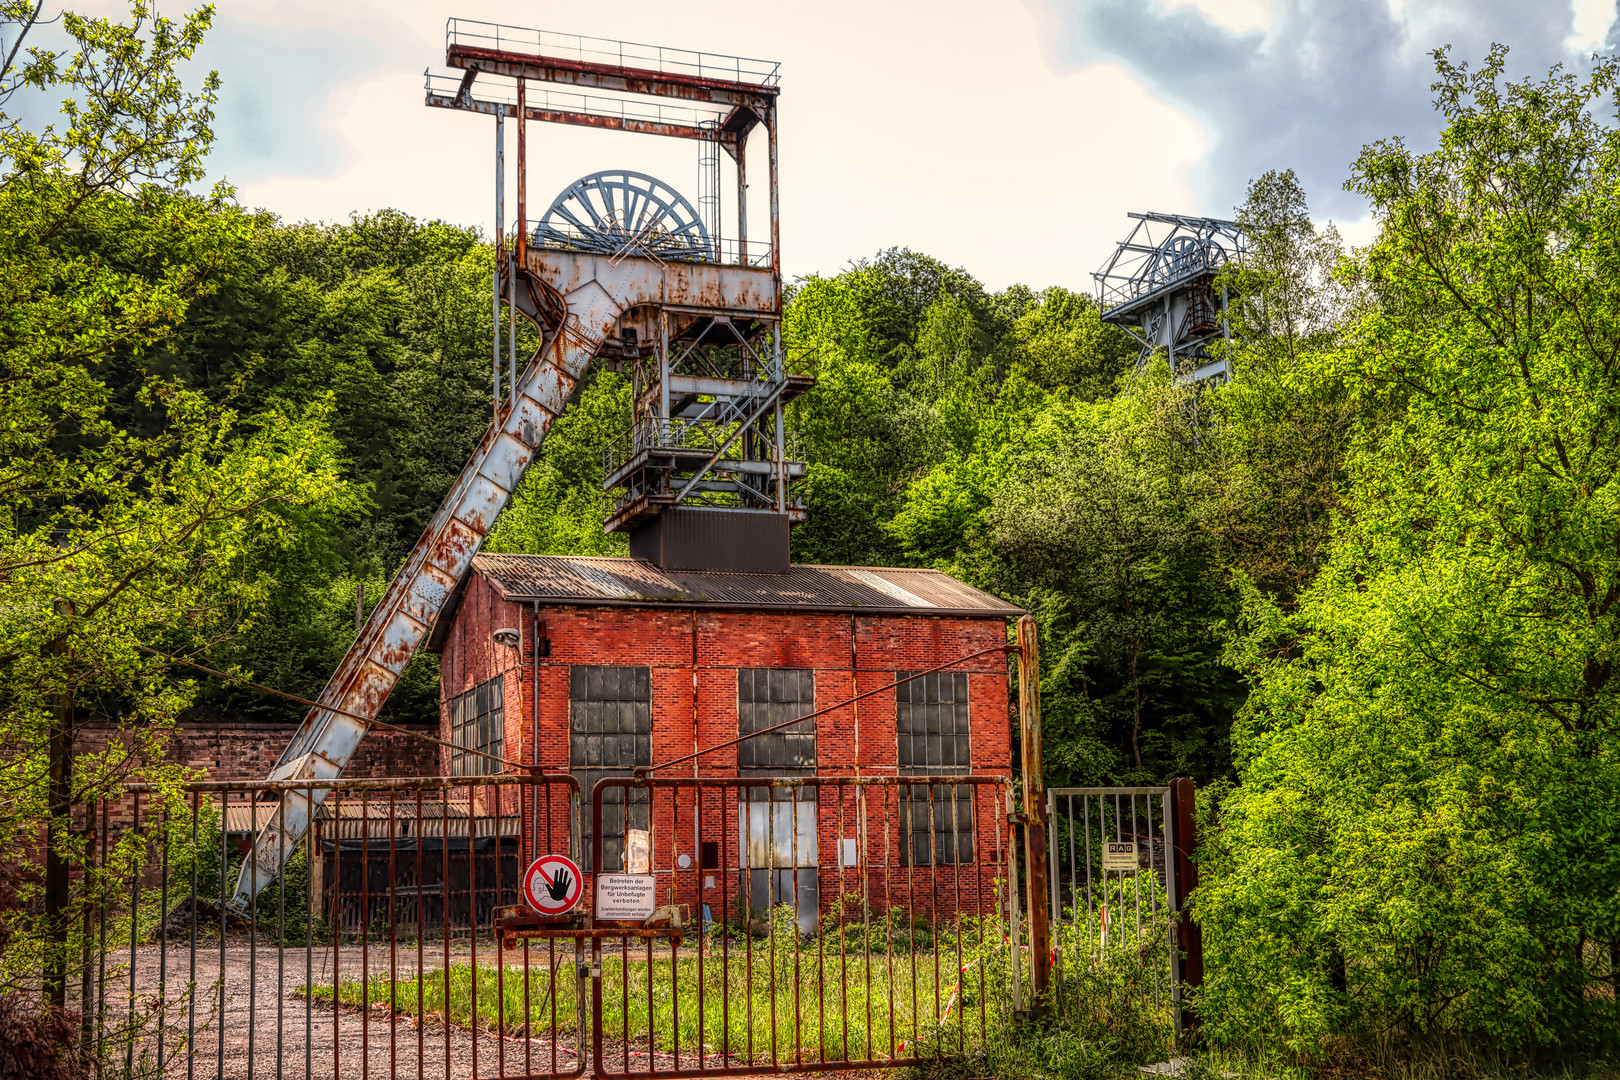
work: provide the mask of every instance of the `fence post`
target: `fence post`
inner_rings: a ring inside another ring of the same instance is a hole
[[[1196,1036],[1198,1021],[1196,1014],[1186,1003],[1185,990],[1201,987],[1203,977],[1203,957],[1201,929],[1190,917],[1188,898],[1197,885],[1197,866],[1191,857],[1196,845],[1196,794],[1193,781],[1188,777],[1171,781],[1174,824],[1175,870],[1174,877],[1176,895],[1172,899],[1172,908],[1180,917],[1175,929],[1177,948],[1174,953],[1174,976],[1182,993],[1177,1022],[1184,1044]]]
[[[72,735],[74,706],[71,685],[67,683],[54,705],[48,743],[48,815],[44,881],[46,915],[51,952],[45,971],[44,988],[50,1005],[58,1009],[65,1008],[68,966],[67,945],[67,915],[70,887],[69,866],[62,850],[71,832]],[[60,674],[66,682],[70,673],[71,646],[66,631],[50,650],[64,662]],[[75,613],[71,601],[59,601],[56,606],[57,614],[69,618]]]
[[[1045,796],[1040,721],[1039,661],[1038,626],[1033,616],[1025,615],[1018,620],[1016,629],[1019,661],[1019,693],[1021,760],[1023,779],[1023,808],[1025,816],[1025,863],[1033,998],[1037,1004],[1049,987],[1051,966],[1045,825]]]

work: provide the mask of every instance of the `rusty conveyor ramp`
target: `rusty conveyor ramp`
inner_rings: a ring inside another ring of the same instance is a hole
[[[703,264],[667,264],[651,259],[530,248],[520,273],[519,310],[542,329],[544,343],[521,376],[499,423],[487,433],[318,699],[323,707],[310,711],[268,779],[327,781],[340,775],[410,660],[424,640],[555,421],[621,317],[633,308],[699,301],[730,309],[764,307],[775,299],[760,287],[771,271]],[[313,787],[287,792],[278,811],[256,836],[251,856],[243,863],[230,904],[242,908],[279,877],[285,858],[296,850],[327,790]],[[539,297],[543,314],[530,297]]]

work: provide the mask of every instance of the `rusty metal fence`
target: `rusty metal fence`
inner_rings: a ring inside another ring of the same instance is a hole
[[[616,779],[598,781],[587,808],[570,775],[189,784],[178,798],[141,785],[90,807],[90,858],[77,877],[85,919],[72,944],[84,960],[70,980],[70,1004],[83,1009],[84,1041],[99,1076],[413,1078],[701,1075],[901,1066],[969,1051],[1011,1016],[1022,985],[1009,780],[995,776]],[[597,917],[590,872],[579,911],[547,920],[521,903],[522,870],[541,854],[565,854],[582,863],[582,836],[590,836],[593,869],[649,877],[656,909],[629,921]],[[245,912],[225,906],[244,854],[282,800],[308,797],[314,787],[329,791],[315,825]]]
[[[1007,780],[996,776],[865,778],[836,777],[619,779],[599,782],[592,800],[592,833],[600,866],[605,806],[619,788],[647,790],[645,862],[628,868],[654,877],[659,905],[681,924],[630,936],[601,920],[592,943],[594,1066],[597,1074],[630,1077],[719,1075],[908,1065],[967,1051],[1007,1018],[1017,966],[1006,934],[1013,869]]]
[[[1059,1009],[1084,1007],[1101,992],[1112,993],[1117,985],[1131,987],[1146,1018],[1156,1018],[1168,1036],[1180,1026],[1181,989],[1175,935],[1180,898],[1177,879],[1177,823],[1170,787],[1055,788],[1047,791],[1049,909],[1053,947],[1053,1002]]]

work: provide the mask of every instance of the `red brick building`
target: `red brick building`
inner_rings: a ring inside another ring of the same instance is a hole
[[[794,566],[780,573],[661,569],[646,561],[624,558],[480,555],[429,645],[441,652],[441,738],[553,773],[572,773],[585,794],[585,851],[590,859],[591,791],[597,781],[658,765],[877,690],[880,692],[787,728],[655,772],[656,777],[894,777],[904,775],[1012,775],[1008,661],[1002,651],[896,686],[896,680],[1008,642],[1008,620],[1022,611],[935,570]],[[996,817],[997,788],[660,793],[604,789],[603,869],[622,867],[625,829],[651,828],[654,872],[668,874],[659,901],[713,907],[736,902],[732,890],[783,897],[797,892],[803,919],[864,873],[863,889],[883,889],[883,899],[932,910],[938,903],[917,891],[918,879],[977,910],[999,840],[986,824]],[[476,755],[443,749],[444,774],[481,774],[501,767]],[[739,831],[783,850],[754,858],[754,880],[734,869],[748,863]]]

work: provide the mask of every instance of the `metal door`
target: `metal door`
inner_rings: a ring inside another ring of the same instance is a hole
[[[518,903],[521,870],[540,851],[578,854],[579,791],[572,777],[544,775],[310,782],[196,783],[176,802],[155,802],[154,788],[133,784],[126,798],[95,803],[89,815],[94,837],[79,885],[81,969],[70,983],[84,1015],[84,1041],[98,1075],[237,1078],[436,1078],[577,1076],[584,1071],[590,1031],[578,963],[587,953],[571,941],[527,942],[506,951],[488,933],[501,907]],[[287,800],[309,798],[315,786],[325,789],[314,827],[285,854],[286,871],[239,915],[224,905],[245,853]]]
[[[1055,964],[1054,995],[1058,1008],[1085,991],[1082,975],[1096,972],[1101,964],[1140,963],[1143,977],[1137,984],[1150,999],[1170,1028],[1179,1027],[1180,988],[1175,959],[1175,926],[1180,894],[1177,889],[1176,826],[1170,787],[1058,787],[1047,791],[1050,924]]]

